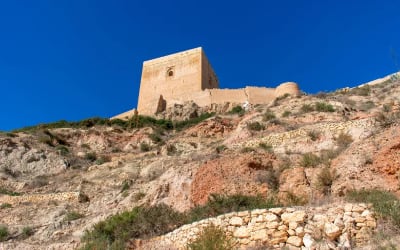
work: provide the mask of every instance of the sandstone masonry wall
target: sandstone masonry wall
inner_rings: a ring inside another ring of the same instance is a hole
[[[259,244],[264,244],[269,245],[275,248],[302,249],[351,249],[351,241],[357,245],[361,245],[367,241],[373,231],[376,227],[376,220],[370,205],[364,204],[349,204],[334,204],[321,207],[311,207],[260,209],[249,211],[237,212],[221,215],[217,217],[203,220],[187,225],[181,227],[170,233],[153,239],[159,246],[162,245],[174,246],[178,249],[186,249],[185,246],[190,242],[194,240],[202,229],[211,224],[213,224],[223,229],[227,234],[233,238],[239,248],[244,249],[247,247]]]

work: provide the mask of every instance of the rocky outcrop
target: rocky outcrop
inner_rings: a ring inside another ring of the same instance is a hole
[[[268,190],[267,182],[261,183],[257,179],[257,172],[272,169],[276,158],[274,155],[266,153],[259,154],[249,153],[244,153],[246,154],[223,156],[223,157],[208,161],[199,168],[194,177],[191,188],[191,196],[194,205],[197,205],[206,203],[208,198],[212,194],[237,194],[239,193],[249,195],[266,195]]]

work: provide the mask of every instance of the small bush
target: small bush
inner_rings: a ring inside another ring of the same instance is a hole
[[[12,208],[11,207],[13,206],[11,204],[7,203],[3,203],[0,205],[0,209]]]
[[[124,180],[121,187],[121,192],[123,192],[129,189],[131,184],[131,182],[127,180]]]
[[[273,149],[272,145],[265,143],[259,143],[259,147],[269,152],[272,152],[272,147]]]
[[[333,106],[331,104],[323,102],[317,102],[315,105],[315,107],[316,111],[323,112],[334,112],[335,110]]]
[[[7,237],[8,239],[9,233],[7,227],[3,226],[0,226],[0,242],[7,240]]]
[[[233,240],[228,236],[226,234],[223,229],[212,224],[210,224],[202,230],[198,236],[195,240],[188,244],[187,248],[193,250],[229,250],[234,249],[235,245]]]
[[[58,145],[57,147],[56,145],[56,150],[57,150],[59,154],[64,156],[68,154],[69,152],[69,150],[66,146],[62,145]]]
[[[162,139],[160,134],[158,133],[151,133],[150,135],[149,133],[149,138],[151,139],[153,143],[157,144],[161,144],[163,141],[163,139]]]
[[[151,149],[150,145],[144,142],[143,141],[140,145],[140,150],[143,152],[147,152],[151,150]]]
[[[23,228],[22,231],[22,235],[24,238],[28,238],[28,237],[33,235],[34,233],[34,231],[32,227],[27,226]]]
[[[224,145],[220,145],[216,147],[216,151],[218,154],[221,153],[227,149],[228,148]]]
[[[260,131],[265,129],[265,126],[258,122],[252,122],[247,124],[247,128],[252,131]]]
[[[141,192],[136,193],[134,196],[135,201],[138,201],[142,199],[146,196],[146,193],[139,191]]]
[[[349,90],[351,91],[347,92],[351,95],[365,96],[369,96],[371,91],[371,89],[369,85],[365,85],[361,87],[357,87]]]
[[[368,101],[361,103],[358,107],[358,109],[361,111],[367,111],[375,107],[375,106],[374,102],[370,101]]]
[[[298,196],[294,193],[290,191],[289,190],[286,194],[286,205],[289,206],[301,206],[307,204],[308,200],[304,197],[300,196]]]
[[[48,177],[44,175],[38,175],[40,176],[36,176],[32,181],[31,180],[30,187],[35,188],[37,188],[45,186],[49,184]]]
[[[286,111],[283,112],[282,117],[289,117],[291,115],[291,111],[286,110]]]
[[[321,158],[316,155],[312,153],[307,153],[303,155],[301,161],[300,160],[300,165],[303,167],[315,167],[321,163]]]
[[[352,136],[348,134],[344,133],[340,133],[335,139],[336,142],[339,147],[340,148],[344,149],[348,147],[353,141]]]
[[[95,162],[98,166],[99,165],[103,164],[107,162],[110,162],[111,161],[111,157],[107,155],[103,155],[99,157],[98,157]]]
[[[314,111],[314,107],[312,105],[308,104],[303,104],[300,110],[302,114],[303,113],[308,113]]]
[[[176,153],[177,151],[176,147],[172,144],[168,144],[166,148],[167,150],[167,155],[172,155]]]
[[[38,139],[39,142],[46,144],[52,147],[54,146],[53,141],[51,137],[47,135],[41,135],[43,136],[39,136]]]
[[[96,153],[94,152],[89,152],[85,154],[85,159],[91,162],[92,162],[96,161],[97,157]]]
[[[383,112],[384,112],[388,113],[392,111],[392,106],[388,104],[384,104],[382,107]]]
[[[238,105],[238,106],[233,107],[231,110],[232,111],[227,112],[230,114],[238,114],[239,116],[243,116],[245,112],[245,111],[242,107]]]
[[[276,116],[273,111],[272,111],[268,109],[263,115],[263,121],[269,121],[276,118]]]
[[[346,196],[349,201],[355,202],[359,202],[372,203],[375,212],[382,218],[390,221],[400,230],[400,202],[395,195],[389,192],[375,189],[371,190],[356,190],[348,192]]]
[[[254,148],[250,147],[246,147],[242,148],[240,152],[243,153],[255,152],[256,150]]]
[[[0,187],[0,194],[3,194],[13,196],[20,196],[21,194],[22,193],[15,192],[7,189],[3,187]]]
[[[85,216],[75,211],[70,211],[65,215],[64,220],[67,221],[71,221],[80,219],[81,218]]]
[[[323,193],[323,194],[327,195],[331,193],[331,187],[333,183],[333,182],[336,178],[336,173],[331,171],[328,167],[325,167],[321,169],[320,172],[317,177],[317,186]]]
[[[308,131],[307,134],[310,138],[312,141],[316,141],[320,138],[321,132],[312,130],[313,131]]]

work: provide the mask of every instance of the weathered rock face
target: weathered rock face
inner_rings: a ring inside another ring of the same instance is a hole
[[[225,156],[209,161],[200,167],[194,176],[191,188],[191,197],[194,205],[203,204],[207,202],[208,198],[211,194],[235,194],[258,195],[256,194],[266,195],[268,190],[267,183],[261,184],[257,181],[257,171],[262,170],[272,169],[276,159],[274,155],[266,153],[260,154],[246,153],[236,156]]]
[[[232,237],[240,249],[246,249],[247,247],[263,245],[278,249],[286,247],[290,249],[323,249],[328,245],[333,249],[350,249],[352,241],[359,246],[367,242],[369,237],[376,227],[376,220],[374,214],[366,204],[333,204],[328,206],[309,208],[284,208],[262,209],[238,212],[221,215],[217,217],[207,219],[183,226],[170,233],[153,239],[143,245],[141,249],[157,249],[149,247],[155,243],[170,246],[170,249],[184,249],[187,244],[195,239],[202,229],[211,224],[222,228],[228,236]]]

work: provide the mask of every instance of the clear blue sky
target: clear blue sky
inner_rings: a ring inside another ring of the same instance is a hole
[[[274,87],[283,81],[297,81],[305,92],[312,93],[356,85],[398,71],[393,55],[400,57],[400,0],[341,0],[219,1],[215,0],[155,1],[115,0],[111,1],[89,0],[25,0],[4,1],[0,1],[0,130],[8,130],[34,124],[62,120],[78,120],[94,116],[109,117],[137,106],[142,61],[202,45],[219,79],[222,88],[236,88],[250,85]]]

